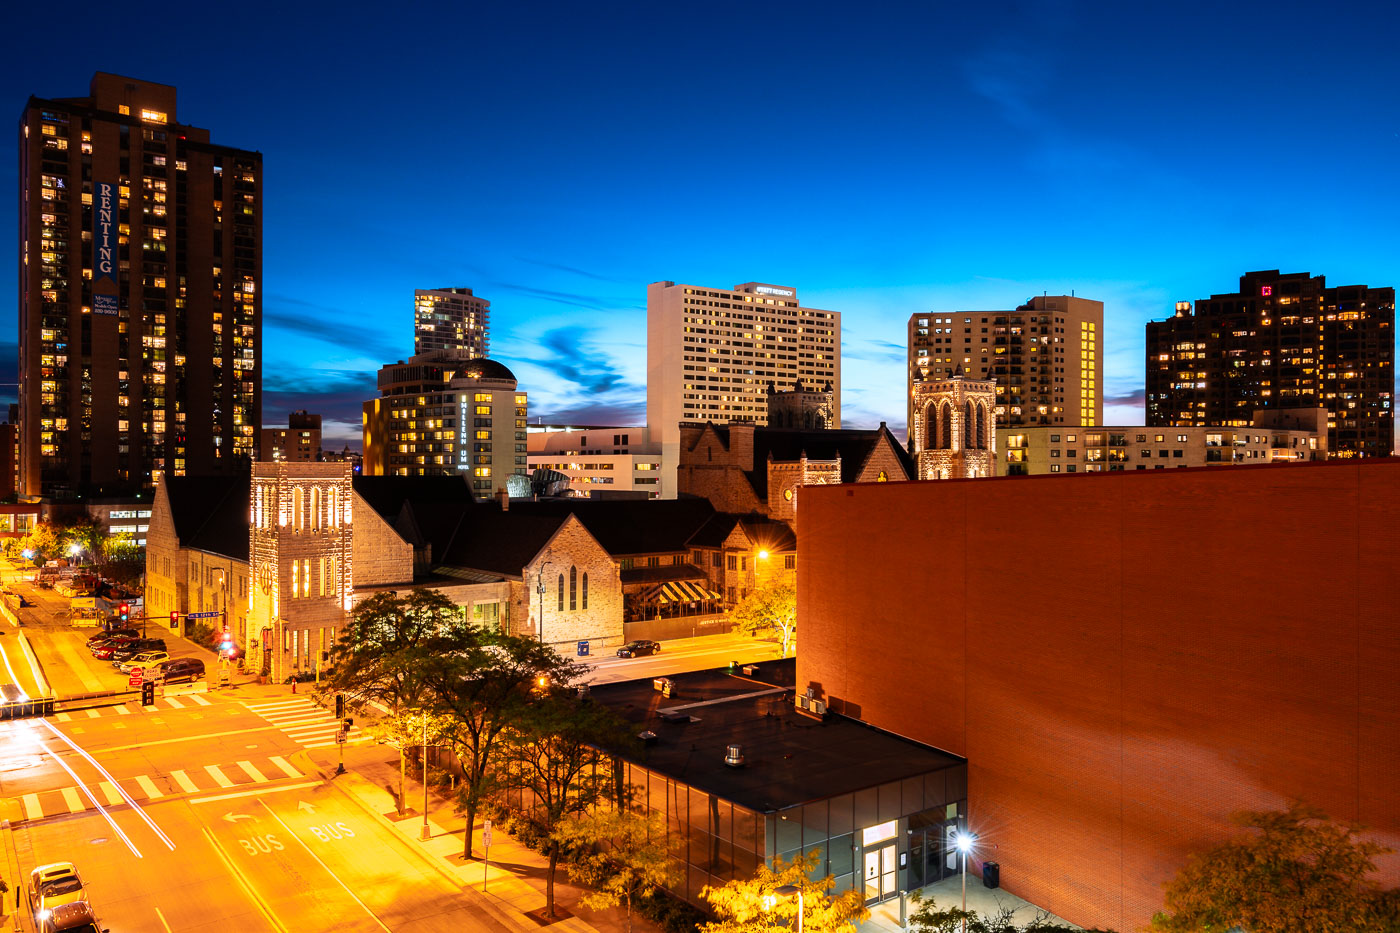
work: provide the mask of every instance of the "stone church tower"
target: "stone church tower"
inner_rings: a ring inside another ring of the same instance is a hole
[[[910,437],[920,480],[989,477],[994,475],[996,453],[995,380],[968,380],[959,366],[951,377],[941,380],[920,382],[912,385],[914,422],[910,427]]]
[[[795,383],[791,390],[780,392],[770,380],[766,394],[768,427],[810,430],[838,429],[840,425],[835,421],[834,388],[829,380],[823,387],[809,387],[801,383]]]
[[[323,653],[331,648],[350,615],[352,578],[352,471],[350,463],[304,463],[280,461],[255,463],[252,470],[248,629],[248,665],[255,670],[268,672],[276,684],[295,672],[324,670]]]

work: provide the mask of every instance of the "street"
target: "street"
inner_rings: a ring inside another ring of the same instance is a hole
[[[0,873],[12,886],[4,905],[13,913],[16,893],[34,866],[63,860],[76,864],[102,927],[114,931],[436,931],[503,928],[499,911],[439,864],[443,861],[397,832],[308,754],[335,755],[338,724],[306,684],[298,695],[287,687],[246,683],[219,690],[200,683],[163,690],[150,708],[127,695],[66,705],[53,716],[0,722],[0,815],[9,820]],[[128,689],[126,676],[91,658],[84,644],[93,629],[71,627],[59,596],[12,579],[11,586],[33,604],[20,610],[22,629],[0,622],[5,678],[36,692],[46,679],[58,696]],[[739,635],[668,641],[659,655],[633,659],[604,656],[585,659],[590,682],[622,680],[777,657],[777,646]],[[171,636],[171,654],[209,654]],[[357,725],[346,736],[352,747],[369,743]],[[20,910],[19,929],[34,930],[28,911]],[[32,654],[18,645],[21,632],[32,646]]]

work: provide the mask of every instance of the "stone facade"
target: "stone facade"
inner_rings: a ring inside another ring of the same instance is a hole
[[[798,497],[802,487],[812,485],[832,485],[841,483],[841,460],[839,456],[832,460],[811,460],[804,456],[795,462],[768,462],[768,498],[766,514],[772,518],[790,522],[795,519]]]
[[[917,383],[912,387],[914,419],[910,432],[920,480],[986,477],[994,476],[996,461],[996,396],[994,380],[967,380],[959,368],[951,378]]]
[[[770,427],[812,430],[836,428],[834,392],[829,381],[824,388],[807,387],[798,382],[790,391],[777,391],[773,383],[769,383],[767,401],[767,423]]]
[[[620,644],[623,639],[623,595],[618,565],[575,516],[569,515],[541,551],[522,569],[521,580],[511,579],[511,617],[513,634],[539,638],[566,655],[575,654],[579,642],[588,641],[590,652]],[[538,623],[543,618],[543,633]],[[538,591],[542,581],[544,594]]]
[[[352,520],[361,517],[354,514],[350,466],[343,464],[278,463],[256,463],[253,469],[250,544],[252,588],[249,603],[249,663],[278,681],[296,672],[318,670],[349,615],[353,574]]]
[[[406,540],[356,493],[352,501],[355,524],[351,547],[355,573],[353,581],[356,588],[375,587],[400,584],[411,584],[414,578],[414,548]]]
[[[249,575],[247,561],[211,551],[182,545],[177,533],[166,486],[163,482],[157,487],[146,541],[146,586],[144,610],[150,627],[159,627],[184,633],[188,623],[184,616],[193,612],[226,612],[225,619],[237,645],[246,645]],[[174,625],[169,621],[172,613],[179,615]],[[208,623],[216,626],[220,620],[210,619]]]

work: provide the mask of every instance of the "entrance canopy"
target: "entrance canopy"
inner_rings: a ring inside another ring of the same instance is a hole
[[[699,583],[688,581],[674,581],[666,583],[662,586],[657,596],[657,602],[661,603],[676,602],[694,602],[706,600],[721,599],[720,594],[712,592]]]

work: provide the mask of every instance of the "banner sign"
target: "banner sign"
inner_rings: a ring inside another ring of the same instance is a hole
[[[92,297],[93,302],[92,309],[94,314],[98,314],[114,316],[118,315],[119,311],[119,305],[118,296],[109,294],[94,293]]]
[[[94,182],[93,207],[94,264],[93,281],[107,280],[116,283],[117,221],[118,200],[116,186],[110,183]]]

